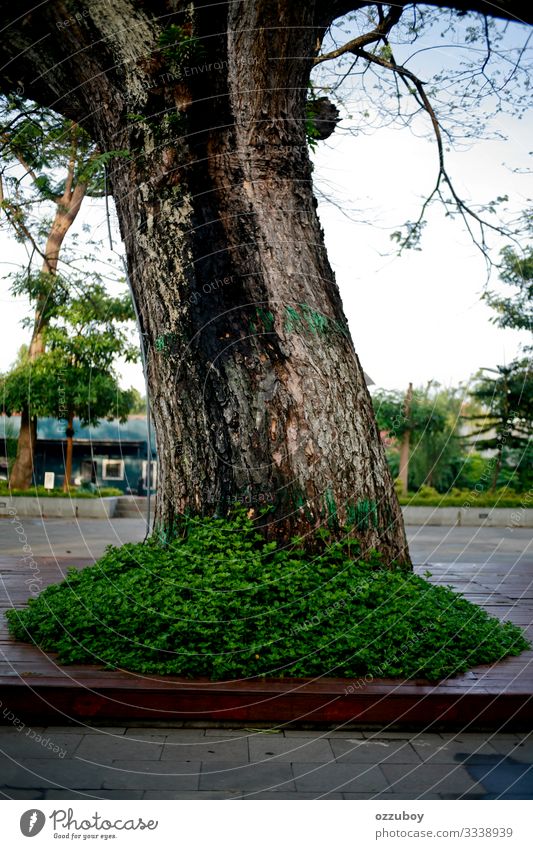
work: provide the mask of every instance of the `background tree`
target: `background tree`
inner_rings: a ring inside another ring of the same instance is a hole
[[[413,489],[417,489],[424,485],[432,487],[443,493],[456,486],[458,487],[463,465],[466,459],[460,436],[461,413],[464,403],[464,389],[442,388],[437,384],[425,389],[426,394],[433,404],[434,416],[442,425],[423,431],[413,446],[411,457],[411,477]]]
[[[66,236],[77,218],[83,199],[88,195],[102,195],[102,157],[87,133],[76,123],[50,110],[27,101],[16,94],[0,98],[0,205],[5,221],[18,240],[25,245],[28,255],[27,268],[14,276],[13,294],[27,296],[35,309],[27,357],[31,364],[45,351],[45,330],[56,305],[64,299],[69,285],[67,275],[58,276],[60,256]],[[10,476],[12,487],[25,489],[31,484],[33,469],[33,448],[36,438],[37,418],[29,395],[20,406],[21,421],[16,456]]]
[[[476,440],[476,447],[495,452],[496,461],[492,477],[491,487],[493,491],[499,484],[511,486],[523,492],[530,488],[532,478],[531,461],[533,454],[531,439],[533,432],[533,376],[531,370],[531,360],[526,357],[519,357],[508,366],[498,366],[496,370],[482,369],[471,395],[482,407],[482,412],[469,417],[477,427],[470,437],[484,437]],[[495,310],[496,314],[492,320],[500,327],[533,332],[533,251],[530,246],[523,249],[508,245],[501,251],[500,280],[513,289],[507,296],[488,290],[484,296],[487,303]],[[523,217],[523,230],[528,237],[532,230],[531,214],[529,210]],[[531,342],[523,347],[523,353],[529,355],[533,349]]]
[[[125,420],[137,399],[135,391],[121,389],[114,368],[115,361],[120,355],[130,361],[137,358],[137,349],[129,340],[128,325],[134,318],[130,295],[111,297],[100,283],[86,284],[82,297],[70,297],[54,309],[43,332],[46,349],[33,361],[25,351],[18,363],[4,378],[4,410],[9,415],[19,411],[25,398],[30,397],[33,415],[55,417],[64,424],[66,440],[64,490],[68,491],[71,484],[74,431],[74,418],[78,417],[83,424],[97,425],[101,418]]]
[[[517,288],[513,295],[505,297],[489,291],[485,297],[488,304],[499,314],[493,319],[500,327],[533,331],[533,251],[529,251],[525,256],[519,256],[512,248],[508,247],[502,251],[503,260],[500,278],[506,283]]]
[[[530,362],[526,359],[516,361],[509,366],[499,366],[495,369],[482,369],[470,394],[482,406],[482,412],[464,416],[464,419],[473,423],[474,427],[469,436],[479,451],[493,451],[495,460],[490,489],[496,489],[506,454],[510,460],[514,457],[516,464],[520,465],[524,453],[530,446],[533,429],[533,376]]]
[[[533,334],[533,249],[529,246],[521,250],[514,246],[508,245],[501,252],[502,261],[499,268],[501,281],[511,288],[511,292],[505,295],[489,290],[484,294],[484,298],[488,304],[497,314],[491,320],[500,327],[526,331]],[[532,215],[530,211],[524,215],[524,221],[526,234],[530,235],[533,228]],[[531,343],[525,348],[526,352],[531,351],[532,347]]]
[[[378,425],[389,445],[389,456],[395,473],[399,474],[403,467],[403,493],[407,493],[408,487],[405,482],[411,483],[410,468],[411,459],[419,449],[426,452],[428,458],[424,467],[424,478],[431,477],[435,472],[434,467],[439,458],[435,437],[440,438],[440,442],[445,441],[448,429],[449,411],[444,399],[437,400],[429,395],[429,387],[413,390],[411,383],[411,390],[407,396],[397,390],[379,390],[374,393],[372,398]]]
[[[131,413],[139,415],[140,414],[145,415],[147,410],[146,397],[141,394],[138,390],[132,389],[133,404],[131,409]]]
[[[406,88],[415,112],[423,114],[438,146],[438,178],[431,198],[440,197],[470,225],[482,228],[477,238],[484,245],[482,216],[459,198],[445,168],[443,139],[454,131],[434,109],[422,76],[396,58],[395,31],[416,37],[433,14],[417,4],[385,6],[330,0],[302,3],[285,0],[219,4],[139,2],[52,0],[36,8],[25,0],[10,24],[10,6],[6,1],[6,58],[0,84],[12,92],[22,81],[35,101],[57,109],[86,128],[101,150],[130,150],[129,159],[110,161],[110,176],[142,331],[151,350],[149,381],[160,463],[156,521],[170,529],[183,513],[221,513],[245,490],[275,492],[275,506],[265,530],[283,540],[297,534],[305,538],[326,520],[340,535],[361,502],[374,505],[376,521],[357,533],[365,546],[378,548],[387,560],[409,561],[403,522],[361,368],[349,334],[317,216],[306,137],[309,85],[313,69],[343,57],[354,65],[389,74],[393,87]],[[486,16],[495,8],[486,2],[457,2],[456,9],[481,13],[475,24],[482,40],[486,29],[490,62],[479,57],[480,80],[488,79],[497,53]],[[344,43],[332,45],[333,23],[343,15],[349,16]],[[503,103],[521,70],[518,62],[498,96]],[[509,1],[497,14],[511,19],[524,8]],[[416,243],[424,215],[409,228],[407,242]],[[463,85],[466,108],[473,73]],[[459,19],[451,12],[441,12],[452,25]]]

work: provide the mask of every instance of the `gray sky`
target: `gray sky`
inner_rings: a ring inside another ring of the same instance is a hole
[[[383,130],[374,136],[342,137],[326,142],[318,156],[317,178],[338,187],[336,194],[359,207],[371,224],[350,222],[337,208],[322,203],[320,208],[330,259],[335,270],[354,341],[363,366],[377,384],[389,388],[405,388],[410,381],[418,385],[433,379],[447,385],[466,380],[480,367],[510,362],[529,334],[497,328],[488,321],[495,314],[480,300],[486,281],[486,263],[459,221],[447,219],[438,207],[431,211],[419,251],[408,251],[396,257],[389,229],[416,215],[423,193],[434,184],[436,172],[436,147],[406,131]],[[529,165],[528,132],[531,139],[531,122],[505,120],[509,140],[477,142],[470,150],[448,154],[449,169],[461,194],[478,202],[509,194],[509,206],[516,211],[526,208],[532,190],[531,177],[514,173],[503,163],[523,168]],[[495,274],[491,280],[491,288],[505,289]],[[495,238],[495,246],[504,243]]]

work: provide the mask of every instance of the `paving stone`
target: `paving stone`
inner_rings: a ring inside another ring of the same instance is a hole
[[[411,794],[406,798],[427,798],[429,793],[433,795],[448,792],[459,794],[472,791],[479,793],[484,793],[484,787],[470,777],[465,767],[449,764],[432,763],[414,766],[395,764],[384,764],[380,767],[390,784],[389,790],[399,794]]]
[[[105,767],[99,767],[74,759],[24,759],[20,764],[16,764],[4,758],[0,758],[0,773],[3,791],[9,792],[9,788],[44,788],[75,789],[97,788],[101,787],[105,776]]]
[[[444,800],[485,800],[491,797],[487,793],[472,792],[466,792],[461,794],[446,793],[442,793],[438,794],[438,798]],[[433,797],[428,796],[424,796],[424,800],[432,798]]]
[[[275,792],[286,792],[296,790],[290,764],[276,762],[238,766],[231,762],[218,762],[203,763],[200,779],[200,790],[228,790],[246,793],[252,791]]]
[[[177,739],[165,743],[161,757],[162,761],[177,760],[181,761],[196,760],[207,762],[214,760],[223,761],[233,761],[244,763],[249,763],[248,739],[225,738],[221,740],[203,737],[200,741],[192,744],[188,743],[183,743]]]
[[[281,800],[286,801],[312,801],[343,800],[343,794],[339,793],[330,793],[326,794],[297,792],[282,792],[278,793],[272,792],[259,792],[255,793],[251,792],[242,796],[243,801],[250,800],[254,800],[277,801]]]
[[[114,760],[125,760],[129,759],[140,760],[159,760],[163,749],[163,743],[149,740],[137,740],[124,736],[114,738],[91,734],[87,734],[83,738],[76,751],[76,757],[95,763],[109,763]]]
[[[395,740],[386,741],[356,740],[344,739],[340,740],[330,740],[335,759],[340,762],[350,762],[364,764],[394,763],[413,764],[420,764],[420,759],[417,753],[407,741]]]
[[[332,740],[337,739],[360,740],[365,739],[365,734],[361,731],[331,731],[326,734],[326,738]]]
[[[203,729],[175,729],[171,728],[151,729],[128,728],[124,737],[139,740],[146,740],[154,742],[179,741],[192,743],[196,741],[205,740],[205,733]]]
[[[348,737],[362,739],[364,734],[360,731],[348,731],[344,729],[310,730],[301,730],[295,729],[293,730],[286,730],[284,733],[286,737],[307,737],[317,739],[334,739]]]
[[[170,720],[167,721],[155,720],[148,722],[141,720],[129,720],[128,723],[127,730],[135,729],[148,730],[150,733],[155,732],[160,732],[164,733],[170,730],[180,729],[184,727],[188,727],[186,723],[182,721]]]
[[[76,750],[83,738],[81,734],[48,733],[44,731],[39,733],[41,743],[37,737],[27,736],[25,731],[21,731],[17,736],[0,734],[0,754],[8,755],[18,761],[27,758],[61,759],[71,757]],[[56,746],[60,751],[53,751]]]
[[[342,793],[342,797],[347,800],[362,801],[370,800],[391,801],[397,802],[400,798],[397,794],[384,792],[368,793],[360,793],[350,792]]]
[[[265,737],[261,735],[249,739],[250,757],[251,762],[265,761],[300,762],[327,763],[335,760],[329,740],[321,739],[289,737]]]
[[[433,763],[452,764],[463,760],[463,756],[465,757],[477,755],[497,755],[496,751],[491,744],[485,742],[485,738],[481,737],[475,741],[469,740],[465,741],[461,740],[443,740],[436,744],[431,741],[421,741],[413,740],[411,744],[413,748],[417,753],[422,761],[426,763]]]
[[[362,731],[362,733],[365,739],[372,739],[377,740],[381,739],[398,740],[410,740],[417,732],[407,730],[403,731],[389,731],[386,729],[367,729]]]
[[[143,798],[144,791],[140,790],[109,790],[97,789],[91,790],[87,789],[86,791],[58,790],[46,790],[44,794],[44,799],[64,800],[74,799],[81,800],[104,799],[138,800]]]
[[[472,779],[481,783],[486,792],[497,796],[503,794],[508,798],[518,795],[528,795],[533,799],[533,767],[525,763],[519,762],[510,757],[504,758],[500,755],[496,759],[492,756],[486,757],[484,763],[478,762],[474,764],[466,763],[465,767]]]
[[[269,736],[283,736],[283,726],[278,726],[264,727],[260,725],[257,726],[253,724],[247,726],[243,726],[242,731],[250,736],[260,735]]]
[[[32,799],[44,799],[46,790],[38,789],[33,790],[29,788],[25,789],[11,789],[8,791],[0,791],[0,797],[2,800],[7,799],[15,800]]]
[[[292,764],[297,790],[303,792],[316,791],[320,793],[331,792],[346,792],[371,793],[388,789],[388,784],[384,775],[376,765],[370,765],[334,762],[329,764],[297,763]]]
[[[487,734],[487,738],[488,742],[499,741],[506,742],[504,741],[518,742],[533,741],[533,735],[530,733],[522,733],[518,732],[514,733],[501,732],[491,733],[493,732]]]
[[[103,736],[107,734],[111,736],[120,736],[124,735],[126,731],[126,727],[122,726],[93,726],[85,724],[79,724],[81,725],[59,726],[47,726],[45,729],[45,733],[59,733],[66,734],[70,733],[77,734],[98,734]]]
[[[11,725],[0,725],[0,737],[6,736],[7,737],[12,736],[17,737],[24,733],[27,728],[31,727],[35,733],[43,734],[45,730],[45,727],[30,726],[24,726],[24,730],[20,730],[20,725],[19,727],[15,727]]]
[[[128,789],[157,790],[174,790],[178,791],[197,790],[198,786],[200,769],[200,761],[185,763],[176,761],[164,763],[160,761],[126,760],[113,762],[113,769],[106,769],[102,787],[110,790]]]
[[[475,748],[484,743],[490,743],[500,735],[489,732],[477,732],[467,733],[459,732],[453,733],[447,732],[443,732],[440,736],[446,741],[456,742],[469,747]]]
[[[498,738],[491,739],[491,745],[496,751],[502,755],[510,757],[514,760],[526,764],[533,764],[533,740],[531,736],[519,738],[515,741],[511,740],[502,740]]]
[[[516,794],[509,792],[510,793],[498,794],[488,794],[482,798],[486,800],[526,800],[530,802],[532,797],[531,793],[523,794]]]
[[[375,741],[389,741],[406,740],[410,741],[417,740],[441,742],[443,736],[439,733],[412,730],[398,731],[389,731],[383,729],[381,730],[367,730],[363,731],[363,736],[367,739]]]
[[[214,737],[219,739],[226,738],[246,738],[255,732],[250,731],[250,729],[227,729],[205,728],[205,737]]]
[[[154,790],[152,791],[145,791],[143,798],[147,800],[218,800],[237,800],[242,798],[242,794],[238,792],[224,791],[172,791]]]

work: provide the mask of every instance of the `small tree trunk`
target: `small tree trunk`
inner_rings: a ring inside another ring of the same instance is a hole
[[[489,492],[494,492],[496,489],[499,475],[501,470],[503,458],[503,448],[501,445],[497,452],[496,457],[496,463],[492,478],[490,489]]]
[[[399,473],[399,479],[402,485],[402,492],[407,494],[408,490],[409,463],[410,449],[410,438],[411,432],[408,427],[404,432],[400,448]],[[403,413],[406,420],[408,421],[410,413],[412,400],[413,388],[412,382],[410,383],[405,397]]]
[[[69,415],[66,431],[66,443],[65,466],[65,475],[63,485],[63,491],[67,493],[70,489],[72,476],[73,454],[73,440],[74,434],[73,423],[73,419],[72,415]]]
[[[11,489],[28,489],[32,485],[33,469],[33,453],[36,442],[37,434],[37,421],[36,417],[30,417],[28,407],[25,406],[21,412],[20,428],[17,445],[17,451],[16,458],[9,477],[10,485]]]

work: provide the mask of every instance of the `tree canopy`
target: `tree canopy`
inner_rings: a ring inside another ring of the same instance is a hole
[[[115,369],[116,358],[121,356],[128,360],[136,360],[138,348],[129,340],[128,325],[134,317],[130,296],[110,296],[100,283],[85,281],[82,296],[70,295],[60,303],[56,301],[45,333],[47,350],[32,362],[23,350],[13,369],[4,376],[3,405],[8,415],[19,412],[29,399],[33,415],[53,417],[66,422],[76,416],[85,424],[96,425],[101,418],[117,418],[124,420],[137,398],[133,391],[120,389]]]

